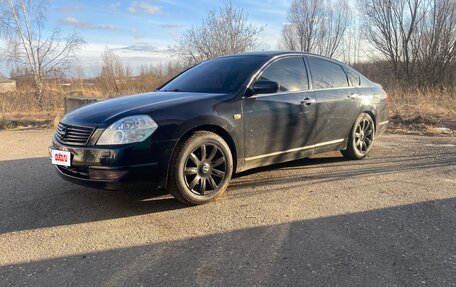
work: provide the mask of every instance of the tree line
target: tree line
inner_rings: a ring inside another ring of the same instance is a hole
[[[355,5],[347,0],[293,0],[287,12],[287,22],[283,24],[281,35],[277,35],[279,42],[278,48],[319,54],[340,59],[356,66],[361,62],[376,63],[376,67],[384,67],[390,78],[404,85],[417,85],[434,86],[455,84],[456,32],[456,0],[359,0]],[[46,15],[49,3],[45,0],[1,0],[0,5],[0,31],[6,44],[2,57],[19,69],[25,70],[31,76],[36,92],[36,100],[40,102],[43,91],[43,84],[47,79],[62,75],[74,59],[77,51],[85,43],[79,34],[62,35],[58,28],[47,28]],[[209,12],[200,24],[192,27],[182,34],[175,47],[175,57],[180,62],[167,69],[173,72],[215,57],[234,53],[267,49],[261,41],[261,35],[265,28],[250,23],[246,11],[230,2],[226,2],[218,10]],[[102,67],[98,76],[115,93],[118,88],[119,78],[129,77],[132,73],[112,51],[108,50],[103,54]]]

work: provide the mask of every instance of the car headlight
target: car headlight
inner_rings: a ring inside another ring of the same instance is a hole
[[[133,116],[126,117],[117,121],[110,126],[103,132],[101,136],[97,142],[97,145],[116,145],[140,142],[144,141],[147,138],[156,130],[158,126],[154,120],[150,117],[146,115],[139,115]]]

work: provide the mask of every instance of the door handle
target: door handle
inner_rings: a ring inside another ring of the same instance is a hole
[[[312,99],[308,97],[307,97],[300,102],[302,105],[309,106],[313,103],[317,102],[316,101],[315,99]]]
[[[352,100],[356,100],[356,99],[360,98],[360,95],[356,93],[351,93],[350,97],[349,95],[348,98]]]

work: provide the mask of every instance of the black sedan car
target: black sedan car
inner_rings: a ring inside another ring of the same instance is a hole
[[[51,159],[59,174],[65,179],[78,184],[105,189],[120,189],[139,184],[157,188],[166,188],[177,200],[191,205],[207,203],[222,195],[226,189],[233,174],[261,166],[299,159],[323,152],[340,150],[343,156],[350,159],[362,159],[369,153],[375,140],[386,128],[388,121],[388,97],[380,85],[372,82],[358,72],[343,63],[324,57],[312,54],[291,52],[259,52],[230,55],[203,62],[181,73],[154,92],[124,97],[98,102],[78,109],[66,115],[60,122],[51,147]]]

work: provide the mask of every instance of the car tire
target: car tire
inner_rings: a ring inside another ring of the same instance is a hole
[[[356,160],[362,159],[367,156],[371,149],[374,143],[375,137],[375,125],[373,120],[371,116],[366,113],[361,113],[355,121],[348,137],[347,149],[341,151],[342,155],[346,158]]]
[[[218,135],[209,131],[197,131],[181,142],[176,147],[171,160],[170,165],[168,188],[171,195],[181,202],[187,205],[198,205],[207,203],[215,200],[221,196],[227,188],[233,172],[233,158],[228,144]]]

